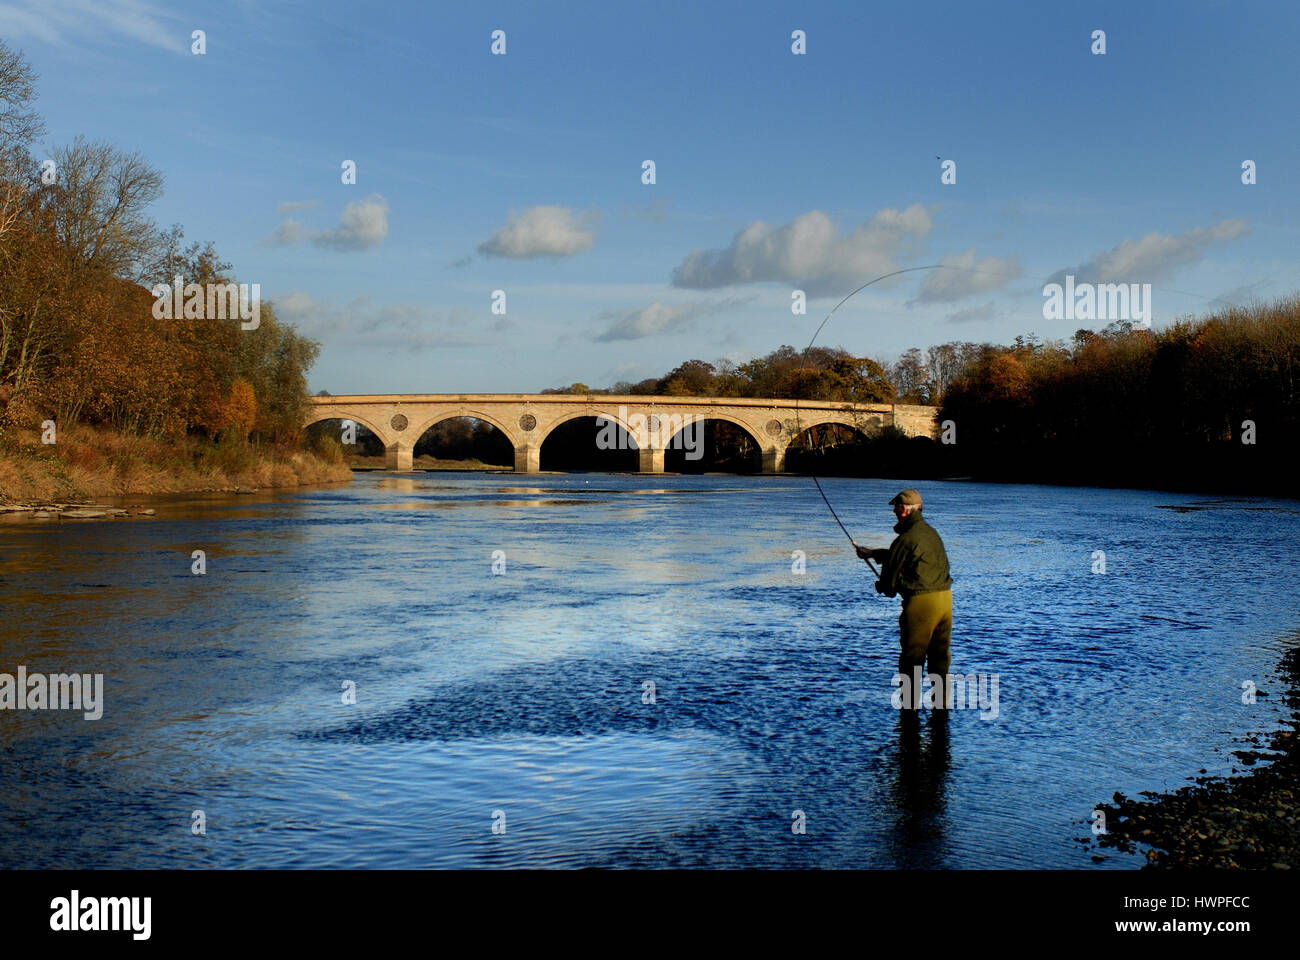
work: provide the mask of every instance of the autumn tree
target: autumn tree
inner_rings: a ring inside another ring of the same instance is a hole
[[[699,360],[690,360],[677,367],[666,376],[661,393],[670,396],[706,396],[712,394],[716,380],[716,369],[712,364]]]
[[[890,378],[899,401],[907,403],[920,404],[929,403],[936,392],[930,380],[925,357],[920,349],[913,347],[904,352],[890,369]]]
[[[56,183],[42,188],[43,201],[52,218],[55,232],[69,267],[77,274],[87,267],[100,267],[115,276],[141,281],[159,238],[156,226],[146,213],[149,206],[162,195],[163,177],[138,154],[121,151],[104,142],[89,142],[78,136],[71,145],[57,147],[51,152],[58,172]]]
[[[226,402],[223,428],[229,435],[242,441],[246,439],[257,421],[258,413],[258,404],[252,385],[243,379],[237,379],[231,384]]]
[[[180,225],[160,232],[148,212],[162,190],[162,176],[138,154],[81,138],[52,151],[56,176],[48,183],[26,152],[42,125],[29,106],[34,97],[34,76],[19,55],[0,42],[0,404],[0,437],[12,426],[53,416],[62,427],[81,420],[108,425],[121,432],[176,437],[191,433],[213,437],[228,429],[259,441],[298,442],[307,390],[306,374],[320,347],[277,319],[272,303],[260,303],[258,327],[244,331],[237,320],[190,317],[155,318],[152,285],[235,283],[235,273],[210,244],[185,243]]]
[[[20,53],[0,40],[0,215],[0,234],[3,234],[4,218],[11,215],[19,190],[19,185],[26,175],[30,164],[29,148],[44,132],[44,122],[31,106],[36,98],[36,75]]]

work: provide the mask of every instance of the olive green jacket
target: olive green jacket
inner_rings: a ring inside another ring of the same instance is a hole
[[[899,535],[890,546],[888,558],[883,562],[880,579],[876,585],[877,591],[891,597],[901,594],[905,599],[915,594],[949,589],[952,583],[947,555],[941,538],[917,510],[901,520],[893,528]]]

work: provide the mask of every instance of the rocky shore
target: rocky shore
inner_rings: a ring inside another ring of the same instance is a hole
[[[69,502],[30,501],[8,503],[0,502],[0,517],[35,520],[95,520],[134,517],[151,517],[156,515],[156,509],[139,505],[123,507],[100,503],[75,501]],[[213,488],[191,492],[206,492],[248,494],[259,492],[257,488],[234,487],[230,488]]]
[[[1145,850],[1146,868],[1284,870],[1300,867],[1300,677],[1300,649],[1293,649],[1282,660],[1280,677],[1289,728],[1269,735],[1265,749],[1233,751],[1241,766],[1253,768],[1246,774],[1228,777],[1197,777],[1193,784],[1165,794],[1142,792],[1143,801],[1115,793],[1112,804],[1097,804],[1106,817],[1106,832],[1086,840],[1096,850],[1111,848],[1130,853]],[[1246,738],[1251,745],[1261,746],[1261,736]],[[1105,859],[1095,853],[1093,860]]]

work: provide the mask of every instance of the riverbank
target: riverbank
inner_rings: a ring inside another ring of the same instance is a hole
[[[84,501],[100,497],[197,492],[236,492],[350,480],[352,472],[347,466],[302,449],[270,445],[252,446],[243,442],[212,442],[191,436],[174,441],[124,435],[112,430],[81,425],[59,431],[54,444],[43,444],[37,431],[20,431],[12,443],[0,449],[0,505],[52,506],[63,501]]]
[[[1290,711],[1289,728],[1273,734],[1264,750],[1234,750],[1234,755],[1243,767],[1258,767],[1239,777],[1198,777],[1194,784],[1166,794],[1142,793],[1146,800],[1130,799],[1116,792],[1113,803],[1097,805],[1106,817],[1106,832],[1093,839],[1095,848],[1112,848],[1131,853],[1145,846],[1146,867],[1185,869],[1197,868],[1290,870],[1300,866],[1300,650],[1292,650],[1283,658],[1281,676],[1284,701]],[[1251,745],[1260,746],[1261,736],[1246,738]]]
[[[417,470],[478,471],[512,471],[512,466],[488,464],[478,459],[458,460],[451,459],[446,460],[423,455],[413,460],[412,467]],[[387,469],[387,459],[383,456],[350,455],[344,461],[349,468],[360,470],[380,470]]]
[[[1300,493],[1289,465],[1289,447],[1270,448],[1261,452],[1248,445],[1223,443],[1194,450],[1171,448],[1155,454],[1147,450],[1115,449],[1102,454],[1009,448],[999,453],[977,453],[957,444],[946,445],[921,438],[883,437],[814,453],[789,451],[785,471],[826,477],[905,478],[920,480],[964,479],[982,483],[1106,489],[1135,489],[1220,497],[1274,497],[1296,499]]]

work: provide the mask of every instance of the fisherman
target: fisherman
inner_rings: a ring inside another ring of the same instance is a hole
[[[914,669],[925,663],[930,674],[937,675],[935,701],[937,706],[946,707],[947,677],[950,664],[950,640],[952,620],[952,598],[948,559],[940,535],[922,518],[922,498],[917,490],[908,488],[889,501],[898,520],[893,529],[898,535],[888,549],[871,549],[854,544],[859,557],[882,565],[875,589],[888,597],[902,595],[902,611],[899,618],[901,650],[897,667],[912,695],[904,698],[904,705],[919,709],[920,690],[913,688]]]

